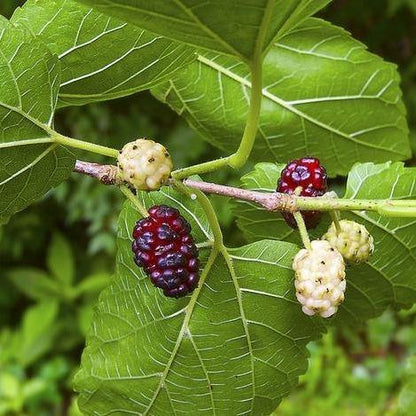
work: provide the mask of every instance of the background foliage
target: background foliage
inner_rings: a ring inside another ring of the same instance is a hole
[[[99,292],[107,283],[114,267],[116,222],[123,201],[117,190],[97,186],[92,179],[77,176],[52,191],[39,203],[13,217],[0,231],[0,415],[79,415],[72,393],[71,380],[78,364],[93,305]],[[390,311],[354,332],[343,329],[333,329],[320,341],[310,345],[310,371],[304,376],[295,394],[282,402],[277,415],[356,415],[382,415],[409,414],[411,399],[406,393],[413,382],[412,361],[405,370],[405,358],[416,352],[416,341],[413,329],[416,322],[415,308],[400,312]],[[182,119],[146,92],[115,101],[78,108],[60,109],[56,123],[58,130],[74,137],[83,137],[114,147],[120,147],[120,136],[127,140],[141,135],[160,138],[172,153],[176,166],[181,167],[216,157],[219,153],[189,129]],[[416,5],[414,0],[336,0],[320,16],[348,29],[355,37],[368,45],[370,50],[399,65],[414,151],[416,146]],[[214,198],[228,246],[245,245],[245,236],[236,230],[230,212],[230,202]],[[227,170],[210,177],[220,182],[238,183],[239,179]],[[0,13],[8,17],[20,2],[7,0],[0,3]],[[183,152],[182,144],[187,138],[187,151]],[[400,395],[402,385],[406,386]]]

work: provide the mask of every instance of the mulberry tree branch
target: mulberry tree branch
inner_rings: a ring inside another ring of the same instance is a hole
[[[416,200],[401,200],[379,199],[370,200],[366,199],[349,199],[321,197],[303,197],[276,192],[263,192],[255,191],[189,179],[184,179],[183,184],[190,188],[196,189],[208,194],[214,194],[251,202],[258,204],[268,211],[285,211],[293,213],[297,211],[332,211],[336,210],[345,211],[370,211],[379,213],[380,215],[394,217],[416,217]],[[120,186],[126,184],[117,177],[117,167],[113,165],[103,165],[96,163],[81,161],[77,161],[75,165],[74,171],[83,174],[96,178],[103,184]]]
[[[267,210],[272,211],[289,211],[293,212],[297,210],[295,198],[290,195],[276,192],[272,193],[268,193],[249,190],[211,183],[186,179],[182,182],[188,187],[198,189],[206,193],[230,197],[236,199],[249,201],[260,205]]]
[[[323,197],[303,197],[276,192],[268,193],[248,190],[194,180],[186,179],[182,182],[189,187],[201,190],[206,193],[216,194],[242,200],[253,202],[270,211],[282,211],[295,212],[300,210],[305,211],[331,211],[335,210],[350,211],[373,211],[385,216],[400,217],[416,217],[416,200],[398,200],[376,199],[372,200],[364,199],[339,199]]]
[[[75,172],[87,175],[93,177],[97,179],[101,182],[106,185],[120,185],[124,182],[117,178],[117,167],[113,165],[103,165],[98,163],[88,162],[77,160],[75,164],[74,171]]]

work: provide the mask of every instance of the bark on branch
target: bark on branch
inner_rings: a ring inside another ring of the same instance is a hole
[[[106,185],[119,185],[123,182],[117,178],[117,166],[111,165],[103,165],[98,163],[88,162],[77,160],[74,168],[74,172],[81,173],[93,177],[97,179],[101,182]]]
[[[256,203],[262,206],[267,210],[272,211],[286,211],[293,212],[297,210],[297,206],[295,197],[291,195],[276,192],[272,193],[268,193],[248,190],[210,183],[185,179],[183,182],[186,186],[200,190],[205,193],[220,195],[242,200],[244,200]]]
[[[377,212],[381,215],[393,217],[416,217],[416,200],[388,200],[381,199],[377,200],[355,199],[340,199],[331,197],[329,194],[322,197],[304,197],[276,192],[266,193],[238,188],[188,179],[184,179],[183,184],[190,188],[197,189],[208,194],[215,194],[255,203],[261,206],[268,211],[285,211],[289,212],[317,210],[322,211],[347,210],[348,211],[370,211]],[[96,163],[81,161],[76,161],[74,171],[83,174],[88,175],[97,179],[102,183],[106,185],[129,185],[118,178],[117,167],[113,165],[103,165]],[[171,184],[174,185],[177,180],[171,178]]]

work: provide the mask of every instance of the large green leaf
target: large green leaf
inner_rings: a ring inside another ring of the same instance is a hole
[[[125,20],[152,32],[196,46],[236,56],[246,61],[251,61],[257,50],[263,51],[267,49],[274,38],[282,35],[325,6],[331,0],[247,0],[243,1],[233,0],[224,1],[218,0],[151,0],[79,0],[105,12]]]
[[[189,47],[149,33],[134,26],[102,14],[88,7],[71,0],[47,0],[40,2],[36,0],[30,0],[13,14],[12,21],[26,25],[35,34],[58,56],[62,64],[62,75],[60,95],[60,105],[81,105],[89,102],[107,100],[131,94],[149,88],[166,79],[194,59],[194,51]]]
[[[50,189],[68,177],[73,167],[75,161],[71,153],[51,142],[46,131],[51,126],[59,89],[60,67],[58,59],[40,42],[24,29],[13,26],[7,20],[0,16],[0,217],[6,218],[42,196]]]
[[[306,343],[324,330],[320,319],[313,319],[303,314],[294,296],[292,259],[298,248],[293,244],[267,240],[219,253],[206,246],[200,250],[203,261],[202,283],[192,296],[177,300],[164,297],[133,262],[131,250],[131,231],[139,215],[128,203],[120,215],[116,277],[100,297],[76,382],[76,386],[80,393],[80,406],[85,415],[128,414],[155,415],[159,416],[179,414],[200,415],[269,415],[283,396],[296,385],[298,376],[307,369]],[[197,202],[169,190],[142,197],[144,202],[148,205],[163,202],[178,207],[192,225],[194,235],[198,243],[208,243],[212,237],[207,221]]]
[[[259,131],[252,157],[254,161],[284,161],[307,154],[317,156],[323,161],[331,176],[338,174],[345,175],[354,162],[402,160],[410,156],[407,124],[399,86],[399,77],[395,66],[368,52],[362,44],[355,40],[345,31],[319,19],[309,18],[300,26],[274,43],[265,60],[263,98]],[[249,106],[250,90],[249,72],[245,65],[229,56],[206,53],[200,55],[197,61],[168,81],[151,90],[157,98],[167,103],[177,112],[185,117],[191,125],[213,144],[229,152],[236,151],[242,136]]]
[[[399,307],[408,307],[416,302],[416,220],[407,218],[391,218],[368,212],[353,212],[345,214],[346,218],[354,220],[364,224],[373,236],[375,241],[375,253],[368,263],[358,267],[351,268],[349,292],[351,298],[350,307],[342,311],[339,317],[362,319],[378,315],[390,304]],[[382,199],[416,199],[416,168],[405,168],[402,163],[375,165],[371,163],[355,166],[348,177],[347,188],[345,198]]]
[[[398,307],[408,306],[416,302],[416,221],[412,219],[394,218],[383,217],[377,214],[368,212],[343,212],[342,217],[363,223],[374,237],[376,251],[368,263],[358,266],[350,267],[347,272],[347,294],[346,299],[334,321],[353,323],[379,315],[390,305]],[[355,166],[349,174],[345,198],[380,199],[394,198],[392,199],[416,198],[416,168],[404,168],[402,163],[388,163],[377,165],[369,163]],[[250,241],[261,240],[268,232],[269,238],[299,241],[297,233],[286,225],[278,213],[270,213],[253,204],[244,202],[235,202],[235,212],[238,224]],[[274,164],[263,163],[256,166],[255,170],[243,177],[243,187],[272,193],[275,189],[275,182],[280,173],[280,168]],[[326,213],[323,223],[311,233],[312,238],[319,238],[326,230],[329,218]]]

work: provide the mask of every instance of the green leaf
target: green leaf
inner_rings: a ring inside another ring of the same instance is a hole
[[[42,43],[35,39],[27,30],[13,26],[7,20],[0,16],[0,166],[0,218],[6,218],[43,196],[47,191],[67,178],[72,171],[75,161],[71,153],[52,142],[47,133],[52,123],[59,88],[60,70],[59,62]]]
[[[128,95],[149,88],[166,79],[194,59],[194,53],[191,48],[147,32],[134,26],[102,14],[90,8],[71,0],[54,0],[47,1],[29,0],[22,8],[17,10],[13,16],[12,21],[25,25],[45,43],[52,51],[58,55],[62,65],[62,75],[59,105],[80,105],[91,102],[111,99]]]
[[[4,217],[0,216],[0,227],[7,224],[9,221],[10,217]]]
[[[73,397],[71,400],[71,404],[68,410],[68,416],[84,416],[79,409],[78,403],[78,399],[77,397]]]
[[[407,360],[405,372],[405,382],[400,393],[399,398],[399,416],[410,416],[414,414],[414,410],[416,405],[416,356],[414,355]]]
[[[76,378],[76,388],[81,393],[79,402],[82,412],[87,415],[106,414],[149,414],[161,416],[174,414],[209,415],[270,415],[281,399],[297,384],[297,378],[307,368],[307,342],[320,334],[323,329],[320,320],[312,319],[303,314],[294,296],[293,275],[290,264],[298,248],[289,243],[266,240],[244,247],[219,251],[205,247],[199,251],[203,262],[202,283],[192,296],[180,299],[165,298],[133,262],[131,251],[131,230],[140,215],[127,203],[120,217],[116,274],[110,285],[101,295],[83,356],[81,369]],[[170,191],[163,190],[142,197],[148,205],[162,201],[178,208],[191,223],[197,243],[207,243],[212,237],[207,221],[196,202]]]
[[[349,325],[380,315],[388,306],[407,307],[416,302],[416,280],[412,279],[411,271],[416,269],[416,223],[413,219],[382,217],[374,212],[343,212],[341,217],[363,223],[373,236],[375,241],[375,252],[368,263],[359,266],[349,267],[347,271],[347,286],[346,299],[332,322]],[[416,168],[405,168],[401,162],[389,163],[376,165],[371,163],[356,165],[349,173],[345,198],[376,199],[402,199],[407,198],[416,199]],[[238,224],[250,242],[258,240],[268,233],[269,237],[300,243],[297,231],[291,229],[280,219],[280,214],[268,212],[252,203],[242,202],[235,202],[235,212]],[[275,191],[275,183],[280,173],[280,167],[269,163],[257,164],[256,169],[242,178],[244,188],[269,192]],[[319,238],[324,234],[330,221],[328,214],[324,214],[324,220],[316,230],[312,230],[311,238]]]
[[[8,327],[3,327],[0,333],[0,364],[3,369],[7,364],[14,361],[16,351],[18,347],[21,343],[21,338],[20,333],[12,332]]]
[[[354,211],[343,214],[345,218],[354,220],[365,225],[374,238],[375,246],[375,252],[368,263],[351,268],[347,273],[348,287],[347,292],[348,300],[336,318],[343,321],[362,320],[379,315],[390,305],[397,307],[408,307],[416,302],[416,281],[412,275],[412,271],[416,269],[416,221],[412,219],[383,217],[375,213]],[[345,198],[378,199],[416,199],[416,168],[405,168],[402,163],[387,163],[379,165],[369,163],[355,166],[349,174]]]
[[[78,326],[83,335],[86,336],[90,328],[93,318],[94,311],[93,304],[88,303],[78,308],[77,315]]]
[[[30,268],[16,268],[18,269],[13,269],[8,273],[8,277],[19,290],[31,299],[35,300],[56,299],[61,297],[61,291],[57,283],[50,278],[46,273],[41,270]]]
[[[50,394],[50,385],[48,385],[47,381],[42,379],[37,378],[33,378],[26,381],[23,386],[21,394],[22,394],[22,400],[27,403],[31,401],[31,399],[37,398],[42,395]]]
[[[264,66],[263,99],[257,140],[251,157],[253,161],[285,161],[308,154],[318,157],[322,160],[331,176],[346,174],[355,162],[402,160],[410,156],[407,124],[399,86],[399,77],[395,66],[368,52],[362,44],[352,38],[344,30],[319,19],[309,18],[301,26],[274,42],[265,59]],[[178,113],[185,117],[189,124],[213,144],[230,153],[237,149],[243,133],[249,106],[250,90],[249,72],[245,65],[232,57],[209,53],[199,54],[198,60],[173,77],[170,81],[156,87],[151,91],[160,100],[167,103]]]
[[[76,296],[83,295],[96,295],[100,292],[108,285],[110,280],[110,276],[106,273],[98,273],[87,277],[82,280],[75,289]]]
[[[1,399],[0,405],[5,407],[0,407],[3,414],[7,414],[7,412],[15,410],[16,406],[19,402],[21,391],[21,382],[17,375],[11,374],[3,370],[0,376],[0,385]]]
[[[49,270],[61,285],[65,287],[71,287],[74,277],[74,262],[72,249],[67,239],[63,237],[63,235],[58,233],[54,233],[51,243],[49,247],[47,257],[46,259]]]
[[[267,49],[274,38],[282,35],[325,6],[331,0],[250,0],[246,1],[230,0],[225,2],[220,0],[208,0],[202,2],[198,0],[154,0],[150,2],[146,0],[79,0],[104,12],[115,16],[155,33],[196,46],[236,56],[245,61],[251,61],[257,50],[263,51]]]
[[[50,302],[44,302],[29,309],[25,312],[21,331],[21,344],[16,352],[18,360],[23,366],[27,366],[33,363],[37,360],[51,348],[55,334],[55,330],[53,326],[56,317],[58,313],[58,304],[52,301]]]

